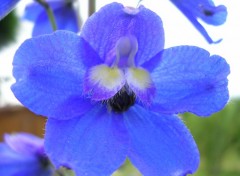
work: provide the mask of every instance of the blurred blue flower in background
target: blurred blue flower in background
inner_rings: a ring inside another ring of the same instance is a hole
[[[49,35],[45,35],[26,40],[16,52],[13,63],[13,72],[16,82],[12,87],[13,92],[20,102],[34,112],[49,117],[46,125],[45,144],[46,152],[56,167],[64,166],[73,169],[77,175],[110,175],[123,164],[127,157],[139,170],[144,175],[148,176],[185,175],[193,173],[197,170],[199,162],[199,152],[192,136],[180,118],[174,114],[185,112],[191,112],[201,116],[208,116],[224,107],[228,100],[227,77],[229,73],[229,66],[222,57],[215,55],[211,56],[206,50],[192,46],[180,46],[164,49],[164,31],[160,17],[153,12],[143,6],[136,9],[116,3],[112,3],[102,8],[88,19],[82,29],[80,36],[74,33],[66,31],[58,31]]]
[[[205,23],[216,26],[221,25],[226,21],[227,15],[227,8],[223,5],[215,6],[213,1],[211,0],[196,0],[192,1],[180,0],[171,0],[172,3],[188,18],[195,27],[204,37],[209,43],[216,43],[222,40],[214,41],[213,41],[205,29],[198,20],[199,19],[203,20]]]
[[[67,0],[69,1],[63,0],[46,0],[47,3],[51,8],[53,12],[57,27],[57,29],[62,30],[68,30],[74,32],[79,32],[79,27],[77,13],[73,6],[74,0]],[[34,22],[34,26],[32,34],[32,36],[35,36],[45,34],[52,33],[53,31],[49,17],[46,10],[38,2],[34,2],[26,6],[25,11],[24,18],[33,22]]]
[[[18,133],[14,134],[6,134],[4,137],[4,142],[0,143],[0,175],[5,176],[42,176],[51,176],[51,171],[49,166],[50,164],[44,152],[43,145],[43,139],[37,137],[27,133]]]
[[[0,20],[6,16],[16,5],[20,0],[0,0]]]

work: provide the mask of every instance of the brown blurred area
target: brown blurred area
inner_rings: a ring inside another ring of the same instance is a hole
[[[25,108],[21,106],[10,106],[8,107],[4,107],[0,108],[0,141],[4,140],[3,139],[3,134],[6,133],[26,132],[36,135],[43,138],[46,119],[46,118],[36,115]]]

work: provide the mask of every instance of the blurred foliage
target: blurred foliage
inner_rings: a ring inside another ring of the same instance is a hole
[[[111,175],[113,176],[141,176],[141,173],[131,164],[129,160],[126,160],[125,164],[120,167],[116,172],[113,172],[115,173]]]
[[[64,167],[62,167],[60,168],[54,172],[53,176],[75,176],[75,173],[72,171]]]
[[[0,21],[0,50],[4,47],[11,43],[12,42],[16,41],[17,33],[19,25],[19,19],[15,11],[13,11],[6,16],[6,17],[1,20]]]
[[[190,130],[198,145],[201,156],[201,162],[200,167],[198,171],[194,176],[239,176],[240,174],[240,99],[232,99],[225,108],[221,111],[212,115],[210,118],[201,118],[191,114],[187,113],[183,115],[183,119]]]

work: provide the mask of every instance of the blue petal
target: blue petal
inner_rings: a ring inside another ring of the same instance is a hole
[[[43,6],[36,2],[35,2],[28,4],[25,8],[24,13],[24,17],[22,17],[26,19],[34,22],[43,11],[44,13],[45,9],[44,10]],[[58,8],[63,7],[65,4],[65,2],[61,0],[49,1],[50,0],[46,1],[48,3],[52,10],[54,10]]]
[[[13,134],[5,134],[4,136],[4,140],[7,145],[13,150],[24,155],[30,155],[39,154],[39,155],[43,154],[43,139],[28,133],[15,133]]]
[[[0,159],[1,157],[0,164],[0,175],[3,176],[34,176],[50,176],[51,172],[48,168],[44,168],[39,161],[40,160],[36,156],[32,155],[21,154],[14,151],[5,144],[4,143],[0,143]]]
[[[99,176],[110,175],[123,163],[126,158],[128,143],[128,139],[126,136],[126,132],[121,115],[113,114],[108,112],[105,107],[97,106],[81,117],[62,121],[51,119],[47,120],[45,140],[45,148],[48,155],[56,167],[64,166],[72,168],[78,175]]]
[[[182,2],[182,0],[171,0],[172,3],[176,5],[183,14],[191,21],[194,26],[203,36],[210,44],[213,43],[218,43],[222,40],[213,41],[203,26],[198,22],[197,18],[200,18],[206,22],[206,23],[214,25],[220,25],[224,23],[226,21],[227,13],[226,7],[221,5],[217,7],[215,7],[212,1],[206,0],[197,0],[191,1],[187,3],[186,2]]]
[[[209,24],[215,25],[219,25],[223,24],[226,20],[227,16],[227,8],[224,6],[223,5],[215,6],[212,0],[196,0],[187,2],[187,3],[183,0],[172,0],[170,1],[174,4],[186,15],[186,13],[196,18],[198,17],[202,19],[204,21]]]
[[[16,5],[19,1],[20,0],[1,0],[0,3],[0,20],[6,16]]]
[[[26,5],[24,12],[24,14],[23,18],[31,21],[35,21],[38,17],[45,9],[39,4],[34,2],[35,3],[33,3]]]
[[[138,51],[136,57],[136,64],[139,65],[143,63],[149,59],[163,49],[164,43],[164,32],[161,19],[158,15],[142,6],[137,9],[126,8],[122,5],[117,3],[112,3],[107,5],[102,8],[96,13],[91,16],[86,22],[82,29],[81,34],[90,44],[98,53],[103,60],[110,60],[115,58],[116,54],[115,50],[115,46],[118,40],[122,37],[128,35],[132,35],[136,37],[138,41]],[[135,15],[133,11],[138,11]]]
[[[217,25],[221,25],[226,22],[227,16],[227,9],[224,5],[220,5],[218,6],[217,7],[206,4],[202,6],[202,11],[203,9],[204,13],[200,13],[199,16],[202,20],[209,24],[217,26]]]
[[[51,35],[40,36],[25,41],[16,52],[13,63],[13,74],[17,82],[12,87],[12,91],[21,103],[37,114],[60,119],[68,119],[80,115],[85,112],[91,107],[91,103],[85,99],[82,94],[82,85],[86,67],[96,64],[99,59],[95,53],[85,41],[77,35],[71,32],[63,31],[58,31]]]
[[[196,18],[190,15],[186,12],[185,13],[187,18],[191,21],[194,26],[202,35],[209,44],[214,44],[212,43],[216,44],[222,41],[222,39],[221,39],[214,41],[209,35],[205,28],[201,25]]]
[[[227,77],[230,71],[229,66],[224,59],[216,55],[211,56],[206,50],[197,47],[189,46],[180,46],[167,49],[160,53],[152,59],[153,60],[144,66],[150,68],[154,66],[151,75],[156,87],[156,96],[153,103],[153,109],[159,112],[166,113],[179,113],[188,111],[196,114],[200,116],[208,116],[222,109],[228,101],[229,97],[227,85],[228,85]]]
[[[54,12],[56,18],[58,29],[62,29],[67,30],[74,32],[79,32],[79,29],[77,16],[76,12],[75,12],[73,7],[65,6],[62,8],[56,9]]]
[[[24,17],[22,17],[28,20],[33,21],[33,22],[37,20],[38,16],[43,12],[46,10],[43,7],[43,6],[36,2],[32,2],[34,3],[28,4],[25,8],[24,13]],[[65,2],[61,0],[49,1],[50,0],[46,1],[48,3],[52,10],[56,10],[55,9],[63,7],[65,4]]]
[[[59,7],[61,8],[57,8],[53,11],[57,26],[57,29],[60,30],[68,30],[74,32],[78,32],[79,30],[77,18],[76,14],[73,8],[66,5],[64,6]],[[47,14],[45,10],[41,12],[36,20],[33,30],[32,36],[36,36],[44,34],[48,34],[53,32],[53,30]]]
[[[140,106],[136,106],[130,109],[124,116],[125,123],[129,134],[130,140],[130,149],[128,155],[130,160],[140,171],[144,176],[184,176],[188,174],[193,173],[197,170],[199,163],[199,153],[196,145],[191,135],[186,127],[180,119],[176,116],[160,114],[155,113],[148,111]]]

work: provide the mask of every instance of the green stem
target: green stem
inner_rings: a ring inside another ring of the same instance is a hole
[[[139,0],[137,5],[137,9],[140,5],[140,3],[144,0]]]
[[[82,20],[81,16],[79,12],[80,12],[80,3],[81,2],[77,1],[76,6],[76,13],[75,14],[77,18],[78,28],[78,32],[81,28],[82,24]]]
[[[89,0],[89,14],[87,15],[91,16],[96,10],[96,0]]]
[[[57,30],[56,20],[55,20],[53,12],[48,3],[44,0],[36,0],[38,3],[44,7],[46,11],[52,27],[53,31]]]

